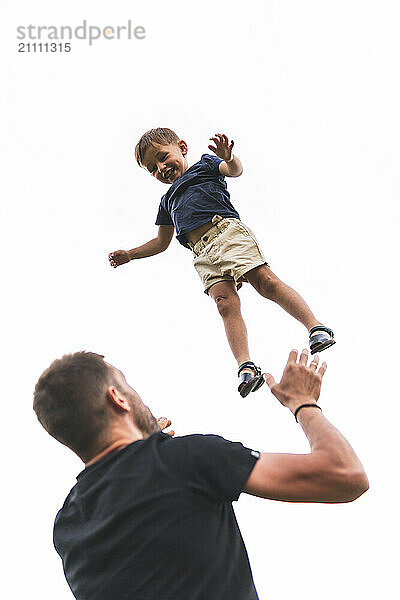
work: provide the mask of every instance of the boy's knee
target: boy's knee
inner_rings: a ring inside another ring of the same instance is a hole
[[[219,312],[222,317],[225,317],[234,312],[240,311],[240,300],[238,294],[222,295],[223,294],[215,296],[215,300]]]
[[[261,289],[260,290],[263,295],[268,298],[272,299],[275,297],[280,281],[274,274],[264,274],[259,284]]]

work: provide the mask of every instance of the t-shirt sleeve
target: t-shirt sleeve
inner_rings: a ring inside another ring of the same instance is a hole
[[[173,222],[169,214],[164,208],[162,204],[163,203],[160,203],[156,221],[155,224],[158,225],[173,225]]]
[[[203,154],[201,158],[201,162],[206,169],[210,171],[213,175],[219,177],[224,177],[220,174],[219,169],[219,165],[222,161],[222,159],[214,155]]]
[[[243,489],[258,458],[260,453],[245,447],[239,442],[232,442],[216,435],[203,435],[197,434],[174,439],[176,443],[176,467],[178,468],[180,477],[185,479],[184,483],[196,491],[205,493],[220,501],[237,501]]]

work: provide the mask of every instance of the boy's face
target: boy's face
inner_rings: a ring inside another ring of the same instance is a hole
[[[182,140],[175,144],[157,144],[155,143],[148,148],[143,157],[143,166],[158,180],[167,184],[171,184],[176,180],[187,170],[188,166],[186,158],[187,150],[187,144]]]

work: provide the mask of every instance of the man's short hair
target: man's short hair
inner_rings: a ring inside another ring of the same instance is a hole
[[[35,386],[33,408],[39,421],[50,435],[69,448],[86,461],[95,453],[107,433],[110,415],[110,409],[107,399],[107,388],[114,383],[114,374],[111,367],[104,361],[102,356],[94,353],[82,351],[64,356],[60,359],[55,360],[43,373]]]
[[[172,130],[168,128],[156,128],[148,131],[140,138],[135,148],[135,157],[139,166],[143,167],[143,158],[148,148],[155,143],[163,145],[164,144],[177,144],[180,140],[179,136]]]

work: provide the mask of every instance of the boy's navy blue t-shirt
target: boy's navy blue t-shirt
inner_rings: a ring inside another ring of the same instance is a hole
[[[184,246],[189,248],[185,234],[212,220],[213,216],[217,214],[223,217],[240,218],[238,213],[230,202],[230,197],[224,177],[219,173],[219,164],[223,161],[215,156],[204,154],[199,161],[187,169],[170,187],[167,193],[162,197],[155,225],[174,225],[178,241]]]
[[[82,600],[258,600],[248,558],[231,503],[237,500],[260,454],[216,435],[191,435],[173,438],[159,431],[145,439],[134,442],[121,450],[113,452],[88,467],[81,473],[56,518],[54,528],[54,545],[62,560],[66,578],[75,598]]]

